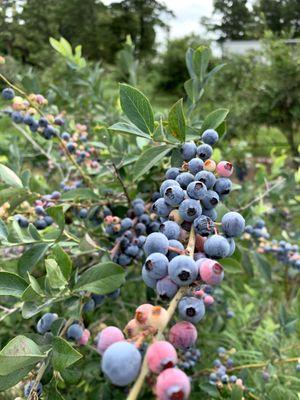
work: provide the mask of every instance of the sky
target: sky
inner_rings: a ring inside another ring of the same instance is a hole
[[[199,34],[204,33],[203,28],[201,30],[200,24],[200,20],[202,16],[211,17],[213,9],[213,0],[163,0],[167,7],[173,11],[176,17],[165,20],[167,21],[170,27],[170,38],[175,38],[190,34],[191,33],[197,33]],[[164,42],[166,38],[164,32],[158,30],[158,36],[157,38],[158,42]],[[109,4],[117,0],[104,0],[104,4]]]

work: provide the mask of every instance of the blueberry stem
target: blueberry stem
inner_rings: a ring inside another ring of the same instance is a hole
[[[128,191],[124,182],[115,163],[113,161],[112,165],[114,169],[115,173],[116,176],[122,187],[127,200],[129,207],[131,204],[131,200]]]

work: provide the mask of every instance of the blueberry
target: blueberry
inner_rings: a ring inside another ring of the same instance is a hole
[[[165,276],[165,277],[157,281],[156,288],[157,293],[162,299],[167,300],[168,300],[174,297],[174,296],[177,292],[178,288],[177,284],[172,281],[169,276]]]
[[[75,323],[70,326],[67,331],[67,338],[70,340],[79,341],[83,334],[83,329],[80,325]]]
[[[231,190],[232,186],[232,183],[230,179],[226,178],[218,178],[214,186],[214,191],[216,191],[220,196],[224,196],[229,194]]]
[[[169,262],[167,257],[163,254],[159,253],[151,253],[147,258],[145,262],[145,268],[148,272],[148,274],[151,278],[156,279],[160,279],[166,276],[167,274]]]
[[[177,206],[183,201],[184,197],[184,190],[179,186],[170,186],[166,188],[164,192],[164,199],[166,204],[173,207]]]
[[[2,96],[4,100],[11,100],[15,97],[15,93],[13,89],[11,88],[6,88],[2,90]]]
[[[87,302],[84,304],[82,309],[84,313],[86,313],[94,311],[95,307],[95,301],[93,299],[89,299],[88,302]]]
[[[80,210],[78,214],[79,218],[83,219],[87,218],[88,212],[89,211],[85,208],[84,208],[80,209]]]
[[[113,300],[117,299],[120,295],[121,289],[119,288],[117,289],[112,292],[107,294],[106,296],[109,298],[113,299]]]
[[[219,137],[218,133],[213,129],[208,129],[203,132],[201,139],[203,142],[204,143],[212,146],[213,145],[218,141]]]
[[[137,244],[139,247],[143,247],[144,244],[146,240],[146,236],[142,235],[140,235],[137,240]]]
[[[166,180],[161,184],[160,189],[160,194],[163,198],[165,190],[169,187],[178,186],[179,186],[179,184],[176,180],[168,179]]]
[[[33,117],[31,115],[27,114],[24,116],[23,123],[29,126],[31,126],[35,121]]]
[[[265,223],[264,220],[260,219],[259,219],[255,222],[254,227],[255,228],[261,229],[265,227]]]
[[[43,206],[36,206],[35,209],[35,211],[37,215],[45,215],[45,211]]]
[[[103,302],[105,298],[105,296],[103,295],[92,294],[92,296],[91,296],[94,301],[96,307],[100,306]]]
[[[135,257],[138,255],[139,251],[139,247],[136,245],[130,245],[126,248],[125,252],[128,256]]]
[[[56,117],[54,121],[54,124],[59,126],[63,126],[65,123],[64,119],[60,117]]]
[[[135,225],[135,231],[137,235],[138,236],[146,234],[146,225],[143,223],[140,222]]]
[[[166,221],[160,225],[160,232],[162,232],[169,240],[172,239],[178,239],[180,234],[180,229],[179,225],[175,222],[171,221]]]
[[[198,268],[195,262],[191,257],[184,255],[180,255],[175,257],[170,261],[168,269],[168,273],[172,281],[174,281],[177,285],[182,286],[186,286],[190,284],[195,281],[198,275]]]
[[[180,172],[179,168],[173,167],[169,168],[166,172],[166,177],[169,181],[169,179],[173,180],[177,179],[176,178],[180,173]]]
[[[164,198],[159,198],[152,206],[152,210],[160,217],[167,217],[169,214],[171,210],[171,207],[165,202]]]
[[[48,226],[52,225],[54,221],[53,218],[47,215],[44,217],[44,221],[45,221],[47,226]]]
[[[74,143],[70,142],[66,145],[68,151],[71,153],[73,153],[75,151],[76,147]]]
[[[132,205],[134,206],[138,204],[143,204],[143,205],[145,204],[144,200],[140,198],[137,198],[132,201]]]
[[[216,372],[215,374],[214,372],[209,375],[209,380],[212,382],[216,382],[218,379],[217,374],[216,376]]]
[[[133,206],[134,212],[136,216],[141,216],[145,211],[145,207],[144,203],[139,202],[139,203],[134,204]]]
[[[61,138],[66,141],[68,141],[70,138],[70,134],[68,132],[64,132],[61,134]]]
[[[219,368],[222,364],[220,360],[219,359],[215,359],[213,362],[214,367]]]
[[[194,199],[199,200],[204,198],[207,192],[207,189],[204,183],[199,181],[194,181],[190,183],[187,188],[187,193],[190,198]]]
[[[229,252],[227,256],[230,257],[232,255],[233,255],[234,252],[236,247],[235,242],[233,238],[227,238],[227,240],[229,244],[230,248]]]
[[[122,341],[114,343],[108,347],[103,356],[102,361],[101,367],[104,374],[114,385],[119,386],[126,386],[133,382],[138,376],[141,365],[141,355],[138,349],[132,344],[125,341]]]
[[[296,365],[296,372],[300,372],[300,363],[299,361]]]
[[[226,367],[228,368],[232,368],[234,364],[234,362],[232,358],[228,358],[226,362]]]
[[[186,142],[188,143],[184,143],[181,148],[181,154],[183,158],[185,161],[189,161],[196,156],[197,148],[194,142]]]
[[[147,233],[149,233],[149,234],[154,232],[158,232],[159,230],[160,223],[158,221],[154,221],[152,222],[151,222],[147,228]]]
[[[51,313],[45,313],[40,319],[37,324],[37,329],[38,333],[43,334],[50,330],[52,323],[58,318],[57,314]]]
[[[121,266],[126,266],[130,265],[131,261],[131,257],[129,255],[125,254],[120,254],[117,261]]]
[[[150,270],[149,272],[144,265],[142,269],[142,278],[144,282],[146,285],[147,286],[155,290],[156,288],[157,280],[151,277],[149,274]]]
[[[202,215],[209,217],[212,221],[216,221],[217,219],[217,212],[214,208],[209,210],[208,210],[204,208],[202,208]]]
[[[16,111],[13,111],[11,115],[11,117],[14,123],[18,124],[23,122],[23,116],[20,112]]]
[[[147,257],[149,254],[159,252],[157,253],[167,254],[169,245],[169,241],[165,235],[159,232],[156,232],[152,233],[148,236],[144,245],[144,250]]]
[[[227,212],[222,218],[222,228],[225,235],[229,237],[234,237],[239,236],[244,232],[245,226],[245,221],[244,219],[239,213],[235,212]]]
[[[178,182],[182,189],[186,189],[189,184],[194,181],[194,177],[191,173],[187,172],[183,172],[176,177],[176,181]]]
[[[216,192],[212,190],[208,190],[205,195],[201,202],[204,208],[209,209],[215,208],[218,205],[219,201],[219,196]]]
[[[212,155],[213,151],[212,147],[208,144],[203,144],[199,146],[198,146],[197,150],[197,154],[199,157],[200,158],[205,161],[205,160],[209,159]]]
[[[152,195],[152,202],[154,202],[159,198],[161,197],[160,192],[154,192]]]
[[[203,170],[203,166],[204,164],[203,160],[202,160],[198,158],[192,158],[188,163],[188,168],[190,172],[194,175],[202,170]]]
[[[208,217],[204,215],[202,215],[200,216],[194,220],[194,224],[195,232],[201,235],[202,236],[208,236],[213,233],[214,233],[214,228],[215,226],[213,221]]]
[[[41,117],[38,122],[39,126],[43,127],[47,127],[48,126],[48,122],[47,118],[43,117]]]
[[[195,176],[195,180],[204,183],[207,189],[212,189],[216,181],[216,177],[215,176],[212,172],[208,171],[199,171]]]
[[[20,227],[23,228],[27,228],[29,224],[29,220],[28,222],[27,218],[24,217],[20,215],[21,216],[18,216],[17,220]]]
[[[172,239],[170,240],[169,241],[169,246],[172,247],[176,248],[180,250],[184,250],[184,247],[182,243],[177,240]],[[171,260],[179,255],[177,252],[169,250],[167,254],[168,259]]]
[[[29,124],[30,131],[34,133],[35,132],[36,132],[39,126],[37,121],[33,120],[32,124],[30,126]]]
[[[31,391],[33,386],[34,386],[35,382],[36,381],[32,380],[27,383],[24,388],[24,396],[28,398]],[[38,383],[37,387],[36,388],[36,393],[38,397],[40,397],[42,393],[43,388],[41,383]]]
[[[43,135],[46,139],[50,139],[58,134],[57,133],[57,132],[55,128],[51,125],[47,125],[44,130]]]
[[[205,308],[203,300],[194,297],[190,297],[184,296],[180,301],[178,305],[179,314],[181,318],[192,323],[197,323],[204,317],[205,313]]]
[[[42,230],[46,228],[47,227],[47,223],[44,218],[43,219],[39,219],[34,222],[35,227],[39,230]]]
[[[228,256],[230,250],[230,246],[227,240],[223,236],[216,234],[208,238],[204,244],[204,250],[208,257],[215,259],[223,258]]]
[[[150,221],[150,216],[147,214],[146,213],[142,214],[139,218],[139,221],[144,224],[147,225],[149,224],[151,220]]]
[[[228,383],[229,379],[228,375],[226,374],[225,374],[221,376],[221,380],[223,384],[224,384]]]
[[[56,200],[60,199],[61,195],[62,194],[58,191],[53,191],[50,197],[52,197],[50,198]]]
[[[237,381],[237,377],[235,375],[231,375],[229,378],[229,382],[231,383],[235,383]]]
[[[198,201],[191,199],[186,199],[180,204],[179,209],[179,213],[182,218],[186,221],[192,222],[195,219],[201,215],[202,210],[200,205]]]

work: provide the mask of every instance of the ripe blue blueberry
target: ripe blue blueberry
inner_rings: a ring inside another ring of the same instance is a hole
[[[215,208],[218,205],[219,201],[219,196],[216,192],[212,190],[208,190],[205,195],[201,202],[204,208],[209,209]]]
[[[181,154],[183,158],[185,161],[189,161],[196,156],[197,148],[194,142],[186,142],[188,143],[184,143],[181,148]]]
[[[70,340],[79,341],[83,334],[83,329],[79,324],[75,323],[70,326],[67,331],[67,338]]]
[[[100,306],[103,302],[105,298],[105,296],[103,295],[92,294],[92,298],[94,301],[96,307]]]
[[[66,141],[69,141],[70,137],[71,137],[69,133],[65,131],[65,133],[64,131],[61,135],[61,138]]]
[[[209,210],[208,210],[204,208],[202,208],[202,215],[209,217],[212,221],[216,221],[217,219],[217,212],[214,208]]]
[[[53,191],[50,197],[52,197],[50,198],[56,200],[60,199],[61,195],[62,194],[58,191]]]
[[[117,299],[120,295],[121,291],[121,289],[120,288],[116,289],[116,290],[112,292],[107,294],[106,296],[109,298],[113,299]]]
[[[169,247],[173,247],[178,249],[180,250],[184,250],[184,247],[182,243],[177,240],[172,239],[170,240],[169,241]],[[169,249],[168,253],[167,254],[168,259],[171,260],[179,255],[178,253]]]
[[[43,127],[47,127],[48,123],[48,122],[47,118],[43,117],[41,117],[38,122],[39,126]]]
[[[213,129],[208,129],[204,131],[202,135],[201,140],[205,143],[212,146],[213,145],[218,141],[219,137],[218,133]]]
[[[177,206],[183,201],[184,197],[184,190],[179,186],[170,186],[165,189],[164,196],[165,203],[173,207],[175,207]]]
[[[138,222],[135,226],[135,228],[134,228],[137,235],[138,236],[146,234],[146,225],[144,223]]]
[[[164,254],[160,253],[151,253],[147,258],[145,262],[145,268],[148,272],[148,274],[151,278],[156,279],[160,279],[166,276],[167,275],[169,262],[167,257]]]
[[[200,216],[202,211],[201,206],[197,200],[191,199],[186,199],[180,204],[179,209],[179,213],[182,218],[186,221],[191,222],[195,219]]]
[[[131,257],[128,255],[123,253],[118,256],[118,264],[120,264],[122,266],[126,266],[130,265],[131,261]]]
[[[205,161],[205,160],[209,159],[212,155],[213,151],[212,147],[208,144],[203,144],[199,146],[198,146],[197,150],[197,154],[199,157],[200,158]]]
[[[29,221],[25,217],[21,215],[17,215],[16,218],[16,219],[18,223],[21,228],[27,228],[29,224]]]
[[[201,171],[197,173],[195,177],[195,181],[199,181],[205,184],[206,188],[208,189],[212,189],[216,181],[216,177],[215,176],[212,172],[208,171]]]
[[[53,218],[47,215],[44,217],[44,221],[45,221],[47,226],[48,226],[52,225],[54,221]]]
[[[202,215],[200,216],[194,220],[194,224],[195,232],[201,235],[202,236],[208,236],[213,233],[214,233],[214,228],[215,226],[212,220],[208,217],[204,215]]]
[[[160,227],[159,231],[163,233],[169,240],[172,239],[178,239],[180,234],[180,229],[179,225],[175,222],[171,221],[164,221],[160,226]]]
[[[157,280],[153,278],[149,275],[149,271],[146,269],[145,264],[142,269],[142,278],[143,280],[146,285],[147,286],[155,290],[156,288]]]
[[[222,218],[222,228],[225,235],[229,237],[234,237],[239,236],[244,232],[245,226],[245,221],[244,219],[239,213],[235,212],[227,212]]]
[[[148,236],[144,245],[144,250],[147,257],[150,254],[158,252],[166,255],[168,251],[169,243],[167,237],[163,234],[159,232],[156,232],[152,233]]]
[[[135,257],[138,255],[139,251],[139,247],[136,245],[130,245],[126,248],[125,252],[128,256]]]
[[[232,186],[232,183],[230,179],[221,177],[217,179],[213,189],[221,196],[224,196],[229,194],[231,190]]]
[[[186,286],[190,284],[196,280],[198,274],[198,270],[197,265],[194,260],[190,257],[185,255],[180,255],[175,257],[170,261],[168,269],[169,278],[179,286]]]
[[[2,91],[2,96],[4,100],[11,100],[15,97],[15,93],[13,89],[11,88],[4,88]]]
[[[165,190],[169,187],[178,186],[179,186],[179,184],[176,180],[168,179],[164,181],[163,182],[160,187],[160,194],[162,198],[164,195]]]
[[[169,214],[171,210],[171,207],[165,202],[164,198],[159,198],[152,206],[152,210],[160,217],[167,217]]]
[[[126,386],[133,382],[138,376],[141,365],[141,354],[137,348],[132,344],[125,341],[121,341],[114,343],[107,348],[103,355],[101,367],[104,374],[114,385],[119,386]]]
[[[46,228],[47,227],[47,223],[44,218],[40,219],[39,219],[34,222],[35,227],[39,230],[42,230]]]
[[[31,115],[27,114],[24,116],[23,123],[29,126],[33,124],[35,121],[33,117]]]
[[[65,122],[63,118],[59,117],[56,117],[54,121],[54,124],[59,126],[63,126]]]
[[[204,161],[199,158],[192,158],[188,163],[188,168],[190,172],[194,175],[202,170],[203,170]]]
[[[134,203],[133,208],[135,215],[139,217],[140,216],[145,212],[145,207],[144,203],[140,202],[135,204]]]
[[[204,183],[199,181],[194,181],[189,184],[187,188],[187,193],[190,198],[194,199],[199,200],[204,198],[207,192],[207,189]]]
[[[39,215],[45,215],[45,211],[43,207],[44,206],[36,206],[35,209],[36,214]]]
[[[204,317],[205,313],[205,308],[203,300],[199,299],[195,297],[191,297],[185,296],[180,301],[178,305],[179,314],[182,319],[188,321],[192,323],[198,323]]]
[[[176,177],[176,181],[178,182],[182,189],[186,189],[189,184],[194,181],[194,177],[191,173],[187,172],[183,172]]]
[[[132,228],[133,224],[132,220],[129,218],[124,218],[123,220],[122,218],[121,225],[121,229],[123,230],[127,230]]]
[[[211,236],[205,241],[204,246],[204,251],[209,258],[216,259],[227,257],[230,251],[230,246],[228,242],[225,237],[216,234]]]
[[[139,222],[143,223],[143,224],[147,225],[149,224],[151,220],[150,221],[150,216],[147,214],[146,213],[142,214],[139,218]]]
[[[84,313],[88,313],[94,311],[95,307],[95,302],[92,298],[90,299],[84,304],[82,309]]]
[[[32,124],[29,125],[30,131],[34,133],[35,132],[36,132],[39,126],[37,121],[33,120]]]
[[[13,111],[11,115],[11,117],[14,123],[19,124],[23,122],[23,116],[20,112],[16,111]]]
[[[50,330],[52,323],[58,318],[57,314],[51,313],[45,313],[40,319],[37,324],[37,332],[41,334],[43,334]]]
[[[81,208],[83,209],[80,209],[78,216],[79,214],[79,218],[83,219],[87,218],[88,212],[89,211],[85,208]]]
[[[71,153],[74,153],[76,148],[75,144],[71,142],[69,142],[68,144],[67,142],[66,148],[67,146],[67,150]]]
[[[166,177],[169,181],[169,179],[173,180],[177,179],[176,178],[180,173],[180,169],[175,167],[173,167],[169,168],[166,172]]]
[[[177,292],[178,288],[177,284],[173,282],[169,276],[167,276],[157,281],[156,288],[157,294],[164,300],[168,300],[174,297],[174,296]]]

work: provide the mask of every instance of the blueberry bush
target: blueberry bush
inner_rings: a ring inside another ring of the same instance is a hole
[[[272,153],[267,162],[249,155],[246,140],[231,139],[227,128],[228,108],[218,108],[204,115],[204,94],[216,74],[222,74],[223,64],[211,67],[209,48],[202,46],[186,51],[186,65],[189,78],[184,84],[186,95],[165,110],[158,109],[136,85],[139,80],[138,66],[130,37],[119,55],[119,63],[125,66],[120,74],[126,82],[108,85],[104,81],[105,72],[100,65],[91,65],[82,57],[80,45],[74,50],[65,39],[50,41],[61,62],[57,76],[65,76],[41,90],[30,74],[10,79],[0,70],[2,91],[0,127],[3,143],[0,161],[0,241],[1,247],[0,286],[0,399],[143,399],[156,398],[160,400],[211,399],[298,399],[300,380],[299,316],[300,310],[299,274],[300,262],[296,225],[299,197],[290,195],[300,179],[299,172],[283,170],[288,155]]]

